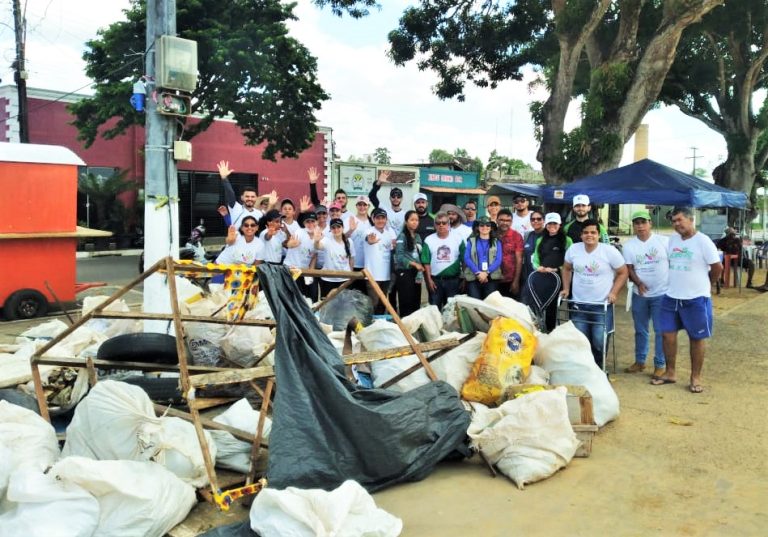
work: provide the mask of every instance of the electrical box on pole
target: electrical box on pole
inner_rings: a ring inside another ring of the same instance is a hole
[[[161,35],[157,42],[157,61],[156,84],[158,88],[178,90],[189,93],[193,92],[196,88],[198,72],[197,42],[168,35]]]

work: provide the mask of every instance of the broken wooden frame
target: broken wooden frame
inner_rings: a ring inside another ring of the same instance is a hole
[[[220,265],[194,265],[176,262],[169,256],[156,263],[46,344],[31,357],[31,370],[41,416],[50,422],[50,415],[38,365],[50,365],[86,368],[91,387],[97,382],[96,369],[128,369],[132,370],[178,372],[183,396],[187,401],[190,413],[154,405],[158,413],[165,412],[191,422],[194,426],[201,449],[211,489],[204,497],[215,502],[221,509],[227,510],[233,498],[241,496],[243,488],[257,492],[260,487],[251,487],[255,482],[255,463],[262,447],[269,447],[261,443],[264,421],[274,385],[274,369],[270,366],[254,367],[241,369],[195,366],[189,364],[182,322],[214,323],[249,326],[276,326],[275,320],[230,320],[219,318],[184,315],[180,312],[175,277],[177,272],[213,275],[225,273],[228,269]],[[121,362],[92,359],[81,359],[46,357],[45,353],[92,318],[166,320],[173,323],[176,339],[178,365],[137,362]],[[473,335],[459,339],[450,339],[419,344],[408,331],[383,291],[367,269],[359,271],[334,271],[314,269],[298,270],[302,276],[323,277],[343,277],[348,279],[312,307],[312,311],[318,311],[356,280],[365,278],[408,342],[407,346],[343,356],[345,363],[351,365],[415,354],[420,362],[391,380],[383,387],[389,386],[422,367],[433,382],[438,378],[428,363]],[[210,406],[196,396],[197,388],[251,381],[267,378],[267,385],[262,396],[262,407],[255,435],[202,418],[199,411]],[[246,487],[225,491],[221,490],[203,428],[226,430],[238,438],[252,443],[251,470],[247,477]],[[104,310],[147,278],[158,272],[166,273],[172,313],[114,312]],[[273,345],[257,359],[256,364],[273,350]],[[437,350],[441,351],[428,359],[424,353]]]

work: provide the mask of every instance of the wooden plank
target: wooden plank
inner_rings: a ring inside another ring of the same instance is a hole
[[[301,269],[301,273],[303,276],[320,277],[348,278],[353,280],[362,279],[366,277],[361,271],[340,271],[320,269],[308,269]]]
[[[199,410],[203,410],[227,404],[234,403],[240,399],[236,397],[225,397],[209,398],[205,398],[196,398],[195,401],[196,408]]]
[[[336,288],[331,291],[326,297],[322,299],[311,307],[311,310],[314,312],[325,306],[332,300],[338,296],[341,292],[351,286],[354,282],[354,280],[350,279],[343,282]]]
[[[387,388],[396,383],[421,368],[421,363],[418,363],[399,373],[381,385],[381,388]],[[428,357],[427,360],[431,362],[446,354],[452,347],[450,348],[444,349]],[[462,344],[475,336],[477,332],[473,332],[458,339],[458,344]]]
[[[230,433],[238,439],[252,444],[256,436],[249,433],[233,427],[218,423],[209,419],[201,417],[200,421],[206,429],[212,429],[226,431]],[[171,407],[167,407],[156,403],[153,404],[155,411],[159,415],[166,415],[179,418],[189,422],[193,422],[191,414]],[[269,448],[267,443],[261,442],[262,447]]]
[[[225,324],[229,325],[236,324],[246,326],[275,327],[276,323],[274,319],[254,319],[233,321],[225,318],[200,316],[180,315],[181,322],[195,322],[217,324]],[[173,314],[133,312],[121,312],[105,311],[93,316],[95,318],[122,319],[137,319],[160,320],[173,320]]]
[[[403,324],[398,314],[392,306],[387,297],[373,277],[367,269],[361,270],[365,275],[369,284],[392,317],[393,320],[398,326],[419,360],[429,378],[433,381],[438,380],[437,376],[427,360],[425,355],[418,348],[418,344],[411,334]]]
[[[270,378],[267,383],[261,405],[257,427],[257,433],[252,446],[250,461],[250,466],[246,481],[247,486],[255,481],[256,470],[256,466],[261,450],[261,443],[263,436],[263,431],[274,385],[274,378]]]
[[[271,366],[259,366],[259,367],[240,369],[232,369],[224,371],[199,375],[194,375],[190,377],[190,386],[193,388],[199,388],[214,385],[224,385],[237,383],[274,376],[274,368]]]
[[[401,357],[413,354],[413,350],[411,345],[373,351],[367,351],[348,355],[343,357],[344,363],[347,365],[359,364]],[[417,344],[418,348],[423,352],[429,352],[452,348],[460,344],[460,339],[452,338]]]
[[[147,371],[155,371],[180,372],[179,364],[163,364],[147,362],[129,362],[92,359],[93,365],[98,369],[108,370],[113,369]],[[88,367],[85,359],[65,357],[41,357],[32,359],[32,364],[79,368]],[[228,371],[231,369],[218,367],[188,365],[189,372],[200,373],[210,373],[217,372]]]

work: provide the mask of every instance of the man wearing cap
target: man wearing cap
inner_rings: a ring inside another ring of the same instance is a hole
[[[498,236],[502,246],[502,277],[499,289],[500,293],[504,296],[511,297],[518,297],[520,290],[520,277],[522,269],[523,251],[523,236],[512,228],[513,218],[512,212],[506,208],[500,210],[497,216]]]
[[[461,236],[450,229],[450,219],[447,212],[440,210],[435,217],[436,232],[427,236],[424,241],[421,253],[421,260],[425,270],[425,276],[429,297],[429,303],[441,309],[446,303],[448,299],[459,293],[460,279],[462,270],[461,263],[464,257],[465,243]]]
[[[653,324],[654,336],[654,371],[652,377],[657,378],[664,374],[665,360],[661,327],[661,305],[663,297],[666,292],[669,268],[667,249],[669,241],[667,237],[653,233],[650,213],[646,210],[634,211],[631,218],[635,236],[626,242],[623,247],[623,255],[627,266],[629,279],[634,283],[631,308],[635,332],[635,362],[624,370],[627,373],[638,373],[644,371],[646,359],[650,349],[649,321]]]
[[[249,186],[244,187],[241,196],[242,203],[238,202],[233,188],[228,178],[234,170],[230,169],[228,161],[222,160],[216,165],[224,188],[225,202],[229,212],[229,216],[231,223],[237,229],[241,228],[242,219],[246,216],[252,216],[258,221],[263,217],[266,211],[263,211],[259,208],[264,199],[269,199],[268,208],[273,208],[277,203],[277,194],[274,190],[267,196],[258,197],[255,187]]]
[[[435,232],[434,218],[427,211],[428,202],[426,194],[419,192],[414,195],[413,201],[415,210],[419,218],[419,225],[417,229],[417,234],[421,237],[422,241],[429,235]]]
[[[397,236],[403,229],[405,210],[401,207],[403,195],[402,189],[394,185],[391,189],[389,195],[389,208],[385,204],[381,204],[378,198],[378,193],[383,183],[387,183],[391,174],[390,170],[382,170],[379,174],[378,179],[375,181],[369,194],[370,201],[374,208],[381,208],[386,211],[388,219],[388,225]]]
[[[711,288],[719,279],[723,268],[717,249],[710,238],[696,229],[691,210],[685,207],[674,207],[671,212],[674,234],[670,237],[668,246],[669,272],[667,291],[662,301],[660,323],[663,334],[664,351],[666,360],[666,372],[650,381],[654,385],[672,384],[676,382],[677,335],[679,330],[686,329],[690,344],[691,375],[688,389],[692,393],[699,393],[703,391],[701,376],[707,340],[712,335],[713,323]]]
[[[449,219],[450,232],[457,234],[461,237],[462,241],[465,241],[471,234],[472,230],[465,225],[465,217],[463,211],[458,206],[451,204],[442,204],[440,207],[438,212],[443,212],[447,214]]]
[[[494,195],[495,196],[488,196],[486,199],[486,210],[488,217],[492,222],[496,222],[497,217],[498,213],[501,208],[501,202],[499,197]]]
[[[386,293],[391,280],[391,262],[392,254],[397,238],[394,232],[388,225],[388,219],[387,212],[381,208],[375,208],[372,213],[373,226],[367,229],[363,247],[365,260],[365,267],[370,273],[381,289]],[[374,291],[372,286],[368,284],[367,290],[373,306],[374,314],[379,315],[385,313],[384,305],[380,302],[378,294]]]
[[[573,211],[574,219],[565,225],[564,230],[567,236],[570,237],[574,244],[580,242],[584,223],[588,220],[591,209],[590,200],[588,196],[584,194],[580,194],[573,197]],[[599,241],[609,245],[609,237],[606,229],[601,225],[599,225]]]
[[[565,253],[565,260],[562,271],[562,289],[561,294],[565,299],[572,293],[573,300],[571,306],[570,319],[578,330],[582,332],[590,342],[594,359],[598,366],[604,368],[604,346],[608,332],[612,331],[614,324],[614,307],[619,291],[626,281],[628,272],[622,256],[616,248],[599,242],[599,225],[596,220],[588,219],[582,223],[581,242],[573,244]]]
[[[519,193],[514,195],[513,202],[514,212],[512,216],[512,229],[519,233],[524,239],[532,229],[530,218],[529,201],[527,197]]]

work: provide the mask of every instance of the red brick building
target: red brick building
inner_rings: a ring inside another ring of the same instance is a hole
[[[180,230],[182,241],[202,217],[210,235],[223,235],[223,225],[215,207],[223,203],[223,195],[215,164],[222,159],[227,160],[235,171],[231,179],[237,190],[246,184],[256,185],[258,192],[263,194],[275,189],[281,198],[289,197],[297,203],[300,197],[308,194],[307,168],[312,167],[324,171],[325,184],[319,189],[321,197],[330,184],[333,155],[332,129],[320,127],[313,144],[296,159],[282,159],[272,162],[261,158],[263,146],[247,146],[240,130],[233,121],[217,120],[205,131],[192,139],[193,158],[192,162],[178,162]],[[77,130],[70,124],[74,117],[67,111],[67,105],[86,96],[29,88],[28,93],[29,143],[60,145],[73,150],[88,166],[84,171],[107,175],[118,169],[127,171],[127,176],[141,187],[144,182],[144,165],[143,150],[145,139],[143,126],[133,126],[122,135],[112,140],[98,139],[87,150],[77,138]],[[0,141],[19,142],[17,115],[18,103],[16,86],[8,85],[0,87]],[[81,199],[78,215],[83,221],[85,208]]]

